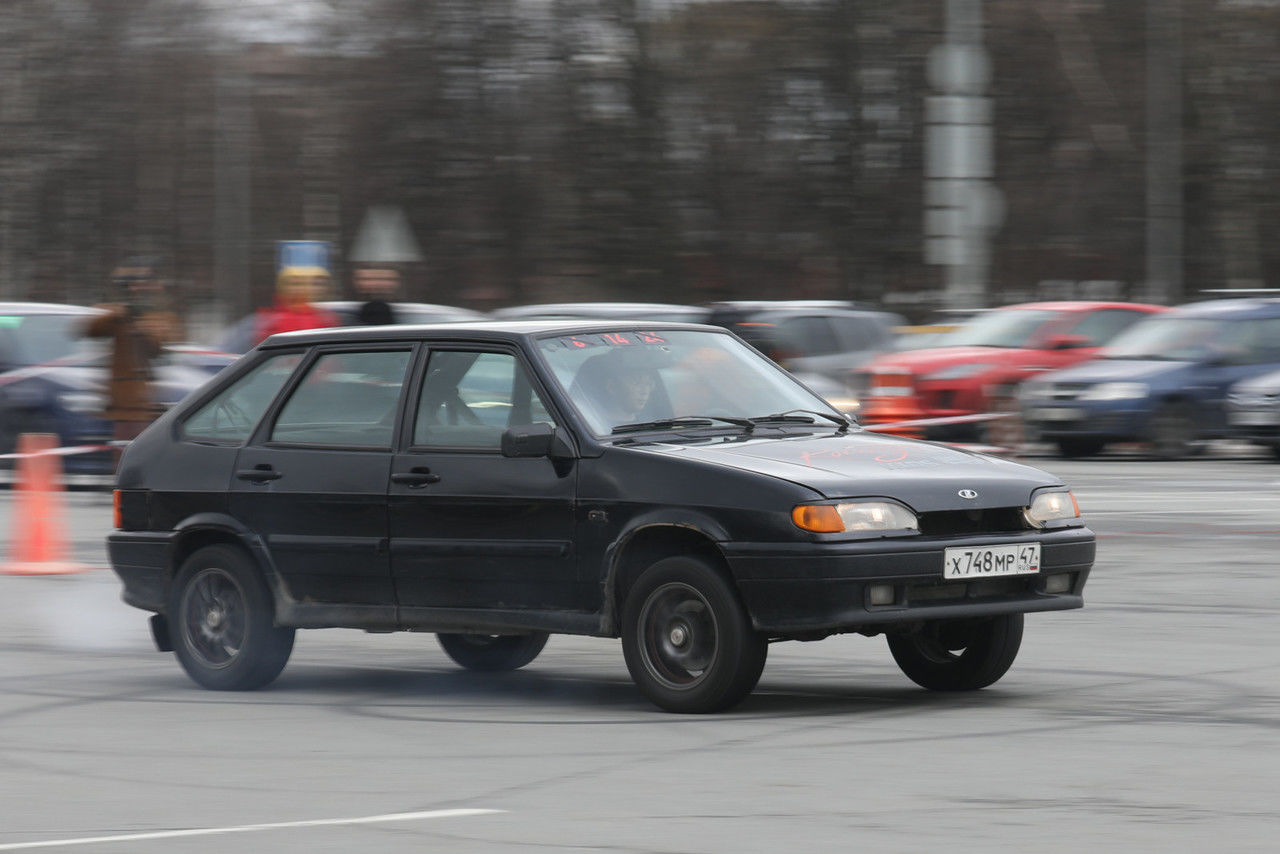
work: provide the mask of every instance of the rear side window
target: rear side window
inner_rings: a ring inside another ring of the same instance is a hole
[[[301,353],[287,353],[270,358],[233,383],[189,416],[183,427],[185,437],[199,440],[229,442],[242,442],[248,439],[266,409],[302,359]]]
[[[283,406],[272,429],[270,440],[279,443],[349,447],[386,448],[392,444],[397,406],[411,353],[407,350],[328,353],[317,359]]]

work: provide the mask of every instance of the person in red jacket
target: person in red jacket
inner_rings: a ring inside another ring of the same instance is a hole
[[[314,300],[323,294],[328,285],[330,275],[321,267],[286,267],[280,271],[277,280],[275,305],[260,310],[257,325],[256,342],[260,342],[269,336],[278,333],[308,329],[341,326],[342,322],[337,315],[313,304]]]

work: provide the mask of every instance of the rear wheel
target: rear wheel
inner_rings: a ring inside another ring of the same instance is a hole
[[[497,635],[450,633],[438,633],[437,639],[441,647],[454,662],[467,669],[479,671],[508,671],[517,669],[533,661],[541,652],[548,640],[548,632],[532,632],[519,635]]]
[[[1056,440],[1061,456],[1068,458],[1074,458],[1097,455],[1105,448],[1105,442],[1094,439],[1065,438]]]
[[[231,546],[217,545],[196,550],[182,565],[171,589],[168,612],[175,654],[187,674],[200,685],[214,690],[252,690],[274,681],[286,664],[294,643],[295,629],[274,626],[272,597],[256,566],[245,553]]]
[[[639,577],[626,596],[621,629],[624,655],[630,674],[642,693],[661,708],[672,712],[703,713],[725,710],[743,700],[757,684],[767,656],[768,640],[756,633],[730,582],[708,562],[692,557],[670,557],[654,563]]]
[[[944,620],[928,622],[916,633],[887,635],[888,644],[895,661],[906,676],[924,688],[937,691],[968,691],[984,688],[999,680],[1011,666],[1019,650],[1023,632],[1024,619],[1022,613],[991,618],[964,620]]]

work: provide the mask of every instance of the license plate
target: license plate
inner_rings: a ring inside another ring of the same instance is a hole
[[[1033,411],[1032,419],[1039,421],[1073,421],[1080,420],[1082,416],[1081,410],[1074,408],[1059,407],[1055,408],[1040,408]]]
[[[1280,412],[1272,410],[1258,410],[1250,411],[1246,410],[1233,412],[1230,417],[1231,423],[1238,426],[1269,425],[1276,424],[1280,419]]]
[[[972,579],[1037,573],[1040,569],[1040,543],[1025,544],[1006,544],[969,548],[946,548],[944,554],[944,579]]]

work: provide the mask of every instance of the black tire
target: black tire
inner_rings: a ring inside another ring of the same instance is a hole
[[[532,662],[544,648],[548,639],[548,632],[531,632],[518,635],[501,635],[442,633],[437,634],[437,640],[448,656],[457,664],[469,670],[494,672],[516,670]]]
[[[1161,405],[1152,416],[1148,430],[1149,453],[1153,459],[1165,461],[1181,460],[1193,453],[1194,426],[1190,409],[1186,404],[1178,402],[1169,402]]]
[[[922,687],[936,691],[969,691],[984,688],[999,680],[1008,670],[1016,658],[1022,639],[1024,620],[1022,613],[991,618],[964,620],[944,620],[928,622],[916,633],[887,635],[888,645],[895,661],[906,676]]]
[[[1105,448],[1105,442],[1097,439],[1061,438],[1056,443],[1061,456],[1068,458],[1076,458],[1097,455]]]
[[[643,572],[625,596],[621,629],[624,656],[633,680],[644,695],[663,710],[685,713],[706,713],[726,710],[743,700],[757,685],[767,656],[768,640],[755,632],[730,582],[709,563],[693,557],[672,557],[658,561]]]
[[[213,690],[253,690],[267,685],[277,677],[287,662],[294,644],[295,629],[273,626],[273,600],[255,563],[241,550],[225,544],[200,548],[184,562],[173,583],[168,603],[168,617],[175,655],[188,675],[197,683]]]

